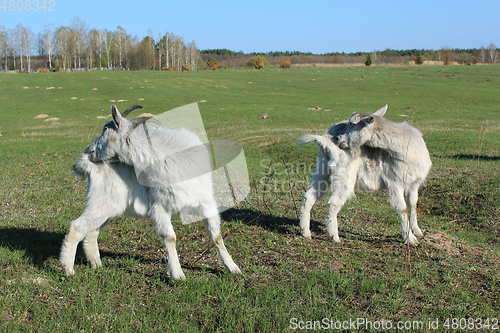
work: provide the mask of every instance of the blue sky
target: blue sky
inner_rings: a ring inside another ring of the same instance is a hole
[[[500,1],[438,0],[385,1],[381,0],[365,1],[280,1],[267,0],[219,1],[204,0],[200,1],[127,1],[86,0],[82,1],[50,0],[54,11],[10,11],[6,0],[7,10],[0,8],[0,24],[10,30],[20,22],[36,33],[41,32],[49,22],[56,27],[70,24],[72,18],[77,16],[91,28],[103,28],[114,31],[119,25],[133,36],[144,37],[151,28],[154,38],[168,31],[183,38],[186,43],[194,40],[199,49],[224,48],[236,51],[257,52],[294,50],[317,53],[368,51],[390,49],[439,49],[444,46],[451,48],[478,48],[492,43],[500,47],[500,32],[498,21],[500,10]]]

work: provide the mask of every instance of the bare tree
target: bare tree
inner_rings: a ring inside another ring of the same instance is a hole
[[[7,33],[8,37],[8,48],[10,56],[12,56],[13,62],[13,68],[16,69],[16,49],[17,49],[16,45],[17,41],[16,43],[17,37],[16,39],[17,34],[16,33],[16,29],[9,29]]]
[[[50,24],[46,26],[44,31],[42,35],[42,47],[44,51],[47,55],[49,64],[49,69],[52,69],[52,57],[54,53],[55,47],[54,29],[52,24]]]
[[[122,27],[118,26],[116,33],[115,31],[116,44],[119,57],[119,64],[120,68],[123,66],[122,61],[122,57],[125,49],[126,41],[126,35],[127,37],[126,31]]]
[[[99,68],[101,68],[101,59],[103,40],[103,32],[101,29],[97,30],[95,29],[91,29],[88,35],[87,53],[88,51],[88,63],[91,70],[93,67],[94,56],[99,59]]]
[[[57,61],[58,66],[62,64],[64,71],[68,68],[97,67],[96,63],[98,58],[100,68],[104,65],[102,57],[105,52],[108,68],[113,68],[117,66],[129,68],[130,64],[135,68],[161,69],[163,67],[182,69],[184,64],[194,71],[200,56],[194,42],[185,44],[181,37],[176,36],[172,33],[158,34],[156,42],[153,36],[153,31],[149,28],[148,36],[141,40],[126,33],[125,29],[119,26],[116,31],[112,32],[101,29],[88,30],[88,26],[76,15],[71,21],[71,25],[67,27],[62,26],[56,29],[53,25],[46,25],[44,30],[36,35],[29,28],[19,24],[10,31],[0,26],[0,67],[8,68],[8,58],[12,56],[12,63],[16,69],[16,60],[20,61],[19,70],[24,71],[31,71],[31,57],[36,51],[39,56],[47,57],[44,66],[52,69]]]
[[[81,20],[77,15],[71,21],[72,43],[72,47],[74,63],[74,68],[77,69],[76,62],[78,59],[78,68],[81,68],[81,49],[85,46],[87,35],[88,27],[85,22]]]
[[[177,38],[175,42],[175,49],[177,62],[177,66],[176,67],[180,70],[182,66],[182,63],[184,59],[183,48],[183,43],[181,39],[179,38]]]
[[[67,27],[61,26],[63,27],[58,28],[55,33],[55,47],[56,51],[61,57],[63,65],[63,70],[66,70],[67,56],[70,52],[69,50],[71,37],[71,32],[69,28]]]
[[[35,46],[36,44],[36,51],[39,56],[44,56],[45,54],[44,50],[43,49],[43,37],[42,32],[39,32],[36,37]]]
[[[151,69],[153,70],[155,67],[155,58],[154,53],[155,55],[155,41],[153,37],[153,31],[150,29],[148,29],[148,41],[151,54]]]
[[[110,54],[113,43],[114,37],[113,32],[112,32],[105,30],[103,32],[103,41],[104,51],[106,52],[107,60],[107,68],[109,69],[113,67],[111,62],[110,59]]]
[[[169,53],[171,45],[171,35],[167,32],[164,36],[164,46],[163,44],[164,49],[166,65],[167,67],[171,67],[170,62],[170,56],[169,58],[170,53]]]
[[[8,36],[7,31],[4,26],[0,26],[0,70],[1,68],[1,58],[4,58],[5,71],[9,70],[8,69],[7,62],[8,64],[8,53],[9,49],[8,40]]]
[[[103,68],[102,67],[102,62],[101,62],[103,39],[103,31],[102,29],[98,29],[95,37],[96,49],[98,53],[99,57],[99,69]]]
[[[163,45],[164,43],[164,36],[163,39],[160,33],[158,36],[158,48],[157,46],[158,52],[158,70],[161,71],[162,67],[162,54],[164,49]]]
[[[479,50],[478,56],[477,60],[478,58],[478,63],[482,63],[483,65],[485,62],[485,55],[486,51],[484,47],[482,45]]]
[[[25,28],[20,22],[16,27],[16,42],[17,48],[19,52],[20,58],[20,71],[24,71],[25,69],[23,62],[23,54],[26,58],[27,64],[27,71],[30,72],[31,70],[31,57],[34,35],[30,28],[28,27]]]
[[[488,48],[488,51],[490,58],[492,64],[495,64],[497,60],[498,50],[496,46],[492,43],[491,43]]]
[[[197,62],[199,56],[199,52],[196,46],[194,41],[193,41],[187,45],[188,62],[186,63],[190,65],[190,70],[192,71],[196,70]]]
[[[27,58],[27,72],[30,73],[31,71],[31,60],[32,50],[34,38],[34,34],[29,27],[26,27],[23,32],[24,34],[24,40],[25,54]]]
[[[16,27],[15,32],[16,44],[20,57],[20,71],[22,72],[24,68],[23,67],[23,52],[25,48],[24,45],[26,41],[25,42],[25,38],[24,27],[23,26],[20,22]]]

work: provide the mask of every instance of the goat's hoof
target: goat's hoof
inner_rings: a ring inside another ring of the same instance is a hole
[[[66,277],[74,276],[75,275],[75,271],[73,270],[68,270],[64,269],[64,273]]]
[[[406,239],[404,243],[407,245],[410,245],[417,246],[419,243],[415,236],[412,235],[412,236],[407,239]]]
[[[312,235],[311,237],[311,232],[309,231],[303,231],[302,234],[303,237],[306,238],[311,239]]]
[[[181,272],[180,274],[171,274],[171,277],[172,281],[185,281],[186,279],[185,275]]]
[[[416,236],[419,236],[417,237],[423,236],[423,234],[421,230],[419,229],[414,230],[412,229],[413,234]]]
[[[102,267],[102,263],[99,259],[99,261],[94,261],[90,262],[90,265],[92,269],[96,269]]]
[[[237,265],[233,262],[227,265],[225,263],[224,265],[226,269],[226,270],[232,274],[241,274],[241,271]]]
[[[332,237],[332,242],[336,243],[340,243],[341,241],[339,237],[338,236],[336,237]]]
[[[233,274],[241,274],[241,271],[238,266],[234,265],[236,266],[229,271]]]

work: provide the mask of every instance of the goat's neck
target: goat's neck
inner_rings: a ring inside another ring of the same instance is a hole
[[[411,137],[413,133],[409,127],[404,136],[398,136],[390,131],[384,130],[380,128],[374,128],[373,131],[372,137],[367,141],[367,145],[374,148],[379,148],[385,150],[389,153],[396,158],[400,159],[404,159],[407,155],[410,148]]]
[[[153,148],[147,141],[143,140],[138,140],[135,138],[126,138],[122,143],[121,147],[121,151],[119,155],[120,161],[125,164],[137,166],[138,165],[151,165],[158,161],[158,157]]]

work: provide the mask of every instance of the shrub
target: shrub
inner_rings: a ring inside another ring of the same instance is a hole
[[[441,57],[445,66],[446,66],[450,65],[452,60],[453,50],[452,50],[447,47],[443,47],[439,52],[441,53]]]
[[[162,71],[168,71],[169,69],[169,67],[168,66],[164,66],[160,69],[162,69]]]
[[[291,60],[289,59],[282,58],[279,65],[280,68],[290,68],[291,66]]]
[[[183,64],[182,67],[182,71],[190,71],[190,67],[186,64]]]
[[[421,56],[422,55],[418,54],[415,59],[415,61],[414,61],[416,65],[422,65],[423,61]]]
[[[317,68],[317,66],[316,62],[313,62],[312,64],[313,68]]]
[[[365,60],[365,65],[367,66],[371,66],[372,62],[370,54],[368,54]]]
[[[254,66],[256,69],[260,69],[264,67],[264,62],[260,57],[258,58],[254,61]]]
[[[268,60],[264,57],[260,55],[258,56],[254,56],[249,60],[247,62],[247,67],[254,67],[257,69],[259,69],[265,66],[268,66],[269,64]]]
[[[220,66],[217,59],[216,59],[212,57],[213,58],[210,58],[207,62],[208,67],[212,70],[215,70],[219,68]]]
[[[46,68],[43,67],[39,69],[39,72],[42,73],[49,73],[50,71]]]
[[[461,64],[468,64],[466,65],[476,64],[477,62],[477,58],[473,55],[469,53],[463,53],[460,55],[459,62]]]

